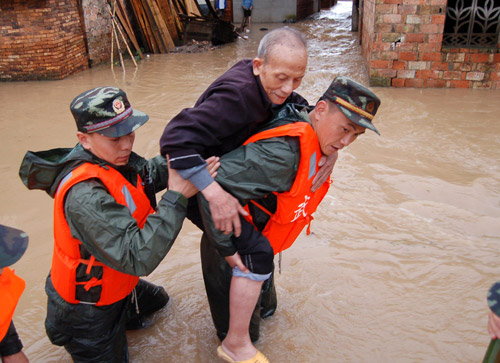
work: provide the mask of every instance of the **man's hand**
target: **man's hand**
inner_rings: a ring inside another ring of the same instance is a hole
[[[170,164],[168,164],[168,189],[174,191],[178,192],[182,194],[187,198],[190,198],[198,192],[198,189],[188,180],[183,179],[180,175],[176,170],[170,168]]]
[[[491,338],[493,339],[500,338],[500,317],[498,316],[490,310],[488,316],[488,330]]]
[[[237,199],[222,189],[218,183],[214,181],[202,191],[202,193],[209,203],[210,211],[215,227],[224,233],[229,235],[234,229],[234,234],[237,238],[241,233],[241,223],[239,218],[239,214],[245,216],[248,214],[239,203]]]
[[[312,192],[316,191],[328,178],[332,172],[336,161],[338,156],[338,152],[335,152],[327,157],[322,155],[318,164],[321,167],[313,180],[313,183],[311,189]]]
[[[237,266],[239,270],[245,273],[249,273],[250,272],[246,266],[243,263],[240,256],[239,255],[237,251],[234,255],[230,256],[226,256],[225,258],[229,265],[233,268],[236,266]]]
[[[217,174],[217,170],[220,166],[220,161],[219,163],[220,158],[215,156],[213,156],[206,159],[205,160],[207,164],[207,169],[211,175],[212,178],[215,178]]]

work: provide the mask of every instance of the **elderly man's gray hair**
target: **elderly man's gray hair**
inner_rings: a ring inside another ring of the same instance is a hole
[[[261,40],[258,48],[258,52],[257,57],[262,59],[265,61],[276,45],[284,45],[290,47],[299,47],[304,48],[307,52],[307,42],[305,38],[302,33],[297,30],[293,28],[287,27],[282,27],[273,30],[266,34]]]

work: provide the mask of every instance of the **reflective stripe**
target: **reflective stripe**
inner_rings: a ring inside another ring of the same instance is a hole
[[[311,156],[309,162],[309,170],[308,179],[312,178],[316,173],[316,163],[317,155],[315,150],[314,152]]]
[[[72,171],[66,175],[61,181],[59,184],[58,188],[57,189],[56,194],[57,194],[62,186],[71,178],[73,173],[72,172]]]
[[[133,215],[136,209],[136,205],[130,192],[126,186],[124,185],[122,189],[122,192],[125,198],[126,203],[129,210],[132,215]]]

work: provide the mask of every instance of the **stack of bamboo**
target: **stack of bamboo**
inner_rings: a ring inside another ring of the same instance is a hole
[[[155,53],[167,53],[175,49],[175,46],[180,44],[183,34],[184,26],[181,20],[181,15],[192,16],[201,16],[198,3],[194,0],[129,0],[133,12],[137,21],[138,31],[143,42],[148,47],[150,52]]]

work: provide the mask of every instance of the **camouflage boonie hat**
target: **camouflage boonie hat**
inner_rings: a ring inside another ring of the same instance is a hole
[[[2,225],[0,225],[0,268],[8,267],[12,265],[20,259],[25,252],[27,248],[28,244],[28,235],[24,232],[20,230]]]
[[[380,135],[377,129],[373,126],[372,121],[381,103],[380,99],[372,92],[362,85],[344,76],[338,76],[333,81],[326,92],[323,95],[320,100],[326,99],[337,104],[342,112],[353,122],[363,127],[370,129]]]
[[[495,283],[494,283],[489,290],[487,296],[487,300],[489,308],[498,316],[500,317],[500,281],[499,281]]]
[[[115,87],[98,87],[82,93],[73,100],[70,105],[70,109],[75,119],[77,125],[78,131],[85,133],[92,133],[96,132],[108,137],[120,137],[131,133],[148,121],[149,116],[142,112],[132,108],[124,91]]]

